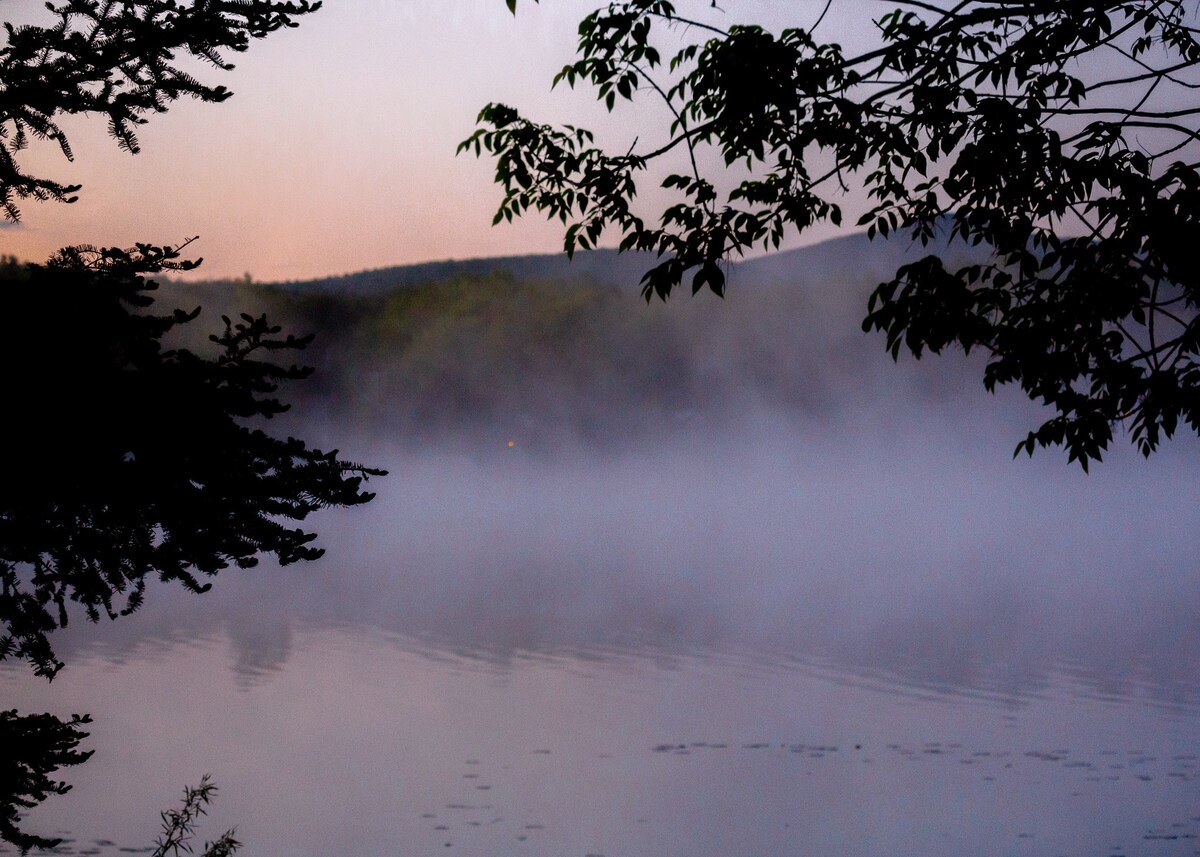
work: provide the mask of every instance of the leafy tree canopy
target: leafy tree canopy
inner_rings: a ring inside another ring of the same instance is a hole
[[[879,44],[855,55],[818,38],[819,24],[772,33],[752,24],[723,27],[682,16],[670,0],[629,0],[610,3],[581,21],[576,59],[553,82],[591,87],[610,111],[621,102],[652,98],[665,107],[655,143],[645,128],[626,152],[604,152],[583,127],[538,125],[507,105],[490,104],[480,112],[478,130],[459,147],[496,158],[496,179],[506,192],[496,222],[537,210],[564,222],[566,252],[594,246],[606,229],[620,233],[620,248],[655,252],[661,259],[643,278],[644,295],[664,298],[683,282],[722,294],[726,285],[720,261],[754,247],[777,248],[787,233],[825,221],[841,224],[841,195],[853,184],[865,189],[872,203],[858,221],[872,234],[906,233],[929,249],[928,255],[904,265],[874,292],[862,327],[883,332],[893,356],[905,348],[917,356],[952,346],[986,351],[985,386],[1016,383],[1055,414],[1017,446],[1017,452],[1059,444],[1086,469],[1122,426],[1147,456],[1182,423],[1200,430],[1200,267],[1194,250],[1200,237],[1199,108],[1200,54],[1195,16],[1181,0],[1055,0],[1048,2],[896,0],[893,10],[874,21]],[[633,206],[639,174],[681,151],[688,167],[661,180],[679,199],[654,219]],[[937,250],[947,240],[963,240],[992,251],[983,262],[947,268]],[[682,45],[667,56],[660,47],[664,26]],[[717,186],[744,165],[747,177],[723,192]],[[702,167],[716,153],[722,177]]]
[[[14,26],[6,22],[7,42],[0,51],[0,209],[9,221],[20,220],[19,199],[74,201],[81,187],[27,174],[16,160],[33,138],[53,141],[68,159],[73,159],[72,147],[58,121],[63,115],[94,114],[103,116],[118,146],[134,154],[140,149],[135,127],[146,123],[151,114],[165,112],[173,101],[185,96],[218,103],[233,94],[225,87],[205,85],[185,70],[176,55],[181,54],[223,70],[232,69],[226,53],[246,51],[252,39],[261,38],[281,28],[297,26],[296,18],[320,9],[320,1],[276,2],[272,0],[198,0],[189,4],[173,0],[73,0],[45,5],[58,21],[52,26]]]

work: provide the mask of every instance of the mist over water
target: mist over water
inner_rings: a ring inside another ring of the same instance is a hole
[[[200,632],[218,616],[248,670],[284,668],[294,628],[350,626],[383,629],[414,650],[446,650],[501,664],[523,656],[631,654],[652,657],[752,651],[773,662],[823,663],[877,681],[1018,702],[1045,689],[1053,671],[1069,670],[1097,692],[1140,695],[1193,709],[1200,700],[1195,539],[1200,527],[1200,490],[1188,476],[1193,447],[1186,441],[1147,463],[1123,450],[1088,476],[1050,453],[1011,461],[1004,431],[957,431],[944,416],[891,437],[861,435],[845,422],[802,431],[792,422],[762,422],[735,435],[680,435],[620,453],[546,455],[499,443],[470,457],[459,450],[422,455],[365,444],[360,458],[390,468],[370,507],[322,515],[320,529],[327,556],[314,565],[229,572],[202,600],[181,592],[158,591],[150,608],[113,627],[75,629],[93,645],[120,646],[127,634],[168,636],[186,627]]]
[[[223,572],[205,597],[160,587],[139,613],[108,626],[73,625],[57,643],[69,667],[50,690],[7,667],[0,674],[6,699],[97,714],[96,746],[126,747],[132,730],[145,758],[120,750],[81,769],[77,790],[40,816],[71,828],[108,819],[122,844],[146,839],[130,819],[152,814],[183,783],[211,770],[233,805],[220,808],[259,853],[677,854],[1029,854],[1194,853],[1200,815],[1195,778],[1200,725],[1199,485],[1193,476],[1200,444],[1185,437],[1144,461],[1119,438],[1106,461],[1085,475],[1054,449],[1013,460],[1010,452],[1042,415],[1014,392],[984,393],[979,362],[956,355],[892,364],[878,340],[855,332],[870,274],[844,270],[846,245],[790,259],[789,275],[751,262],[727,304],[699,299],[646,308],[604,284],[570,286],[578,303],[536,307],[551,287],[491,282],[492,297],[464,306],[467,284],[447,285],[452,313],[405,303],[420,319],[383,345],[357,317],[344,316],[315,352],[326,367],[285,427],[390,473],[367,508],[323,513],[314,524],[328,555],[311,565]],[[105,777],[129,778],[119,808],[97,783]]]

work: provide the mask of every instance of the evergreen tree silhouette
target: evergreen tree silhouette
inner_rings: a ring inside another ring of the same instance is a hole
[[[305,378],[311,370],[279,361],[304,348],[310,339],[283,334],[264,317],[226,318],[209,355],[167,345],[163,338],[197,318],[199,310],[153,313],[154,274],[195,267],[179,255],[185,244],[173,247],[144,244],[128,249],[81,246],[64,249],[46,264],[20,264],[10,256],[0,257],[0,392],[6,413],[0,424],[0,448],[7,464],[0,485],[0,658],[20,658],[49,680],[63,667],[50,638],[75,612],[92,620],[128,614],[140,607],[153,577],[203,593],[213,575],[228,566],[251,567],[266,553],[284,564],[319,557],[314,534],[294,525],[319,508],[363,504],[371,499],[362,482],[379,471],[270,433],[270,419],[288,408],[275,394],[284,383]],[[319,9],[320,2],[260,0],[76,0],[47,4],[53,25],[5,26],[6,42],[0,49],[0,213],[18,222],[22,200],[73,202],[81,188],[27,171],[21,161],[31,145],[51,143],[68,159],[75,157],[60,120],[66,116],[101,116],[117,145],[133,154],[140,149],[136,129],[182,96],[216,104],[230,96],[229,90],[201,82],[181,66],[189,58],[228,71],[227,56]],[[79,750],[86,714],[65,721],[48,714],[0,713],[0,837],[22,850],[52,847],[57,841],[21,830],[20,813],[69,787],[52,775],[91,756]],[[212,786],[205,781],[185,800],[181,840],[165,834],[163,850],[185,848],[191,822],[207,800]],[[229,834],[212,853],[232,853],[237,844]]]

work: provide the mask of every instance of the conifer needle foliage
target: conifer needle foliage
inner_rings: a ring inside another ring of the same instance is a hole
[[[75,156],[59,119],[71,115],[102,116],[119,147],[133,154],[140,150],[136,130],[154,114],[165,112],[171,103],[185,96],[212,103],[223,101],[232,94],[226,87],[204,84],[184,68],[191,59],[224,71],[233,68],[228,55],[245,51],[254,40],[283,28],[297,26],[297,18],[320,9],[321,2],[258,0],[71,0],[45,4],[56,20],[51,26],[17,26],[4,22],[7,41],[0,49],[0,211],[7,220],[20,220],[19,199],[74,201],[80,187],[29,174],[17,160],[33,140],[51,141],[69,161]]]
[[[275,395],[281,384],[309,376],[310,368],[275,362],[304,347],[311,337],[284,336],[263,317],[224,318],[224,331],[210,337],[217,353],[211,357],[164,345],[164,337],[195,318],[200,310],[160,315],[149,312],[156,284],[144,274],[194,267],[178,260],[179,249],[140,245],[132,250],[67,248],[45,265],[29,265],[19,281],[0,281],[0,316],[11,322],[0,342],[0,366],[5,366],[3,398],[9,407],[0,435],[8,465],[0,489],[0,655],[28,660],[38,674],[51,678],[62,665],[52,650],[48,634],[68,623],[72,603],[91,620],[131,613],[141,605],[148,577],[177,582],[196,593],[209,588],[205,579],[230,566],[255,566],[260,554],[274,554],[282,564],[320,557],[314,534],[294,525],[317,509],[368,502],[363,480],[383,472],[350,462],[291,437],[279,438],[268,432],[270,419],[288,409]]]
[[[361,504],[372,498],[361,485],[375,470],[267,431],[268,421],[288,408],[274,395],[282,384],[308,376],[310,369],[276,362],[310,341],[284,334],[263,317],[226,318],[210,355],[170,345],[171,334],[197,317],[199,310],[156,315],[150,309],[156,284],[145,275],[194,267],[180,259],[179,248],[140,244],[132,249],[65,248],[45,265],[22,265],[0,255],[0,392],[6,413],[0,421],[0,447],[6,462],[0,485],[0,659],[19,657],[49,680],[62,668],[49,639],[76,611],[94,621],[138,610],[152,576],[203,593],[210,577],[227,566],[252,567],[262,554],[274,554],[282,564],[319,557],[314,534],[294,525],[317,508]],[[0,47],[0,216],[13,223],[21,218],[20,200],[73,202],[80,188],[29,172],[22,163],[32,143],[48,142],[70,161],[75,155],[60,121],[69,116],[101,116],[120,149],[138,152],[137,128],[184,96],[215,104],[229,97],[229,89],[204,83],[187,70],[198,63],[231,70],[227,56],[321,8],[317,0],[67,0],[44,4],[54,22],[48,26],[4,24],[5,40]],[[49,778],[57,769],[83,762],[91,753],[77,751],[86,715],[70,720],[0,711],[0,838],[25,851],[55,844],[18,828],[21,813],[69,786]],[[206,780],[185,795],[184,810],[167,816],[159,853],[190,852],[190,826],[214,789]],[[233,853],[238,844],[230,832],[205,848],[210,857]]]

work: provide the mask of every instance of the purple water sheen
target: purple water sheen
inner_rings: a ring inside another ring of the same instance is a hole
[[[987,440],[933,448],[913,438],[883,450],[866,441],[802,442],[764,430],[764,435],[708,448],[703,437],[669,450],[544,460],[514,452],[393,458],[374,505],[322,520],[329,557],[309,566],[225,574],[204,598],[158,588],[141,612],[112,625],[76,625],[58,641],[70,666],[49,686],[11,665],[0,671],[4,705],[94,714],[94,759],[70,775],[75,791],[49,801],[29,819],[39,831],[70,830],[72,852],[148,845],[157,832],[157,812],[208,771],[221,789],[201,837],[236,824],[250,854],[775,855],[1031,855],[1194,854],[1199,830],[1200,669],[1195,566],[1200,505],[1187,444],[1145,464],[1125,454],[1087,478],[1056,461],[1011,462]]]

